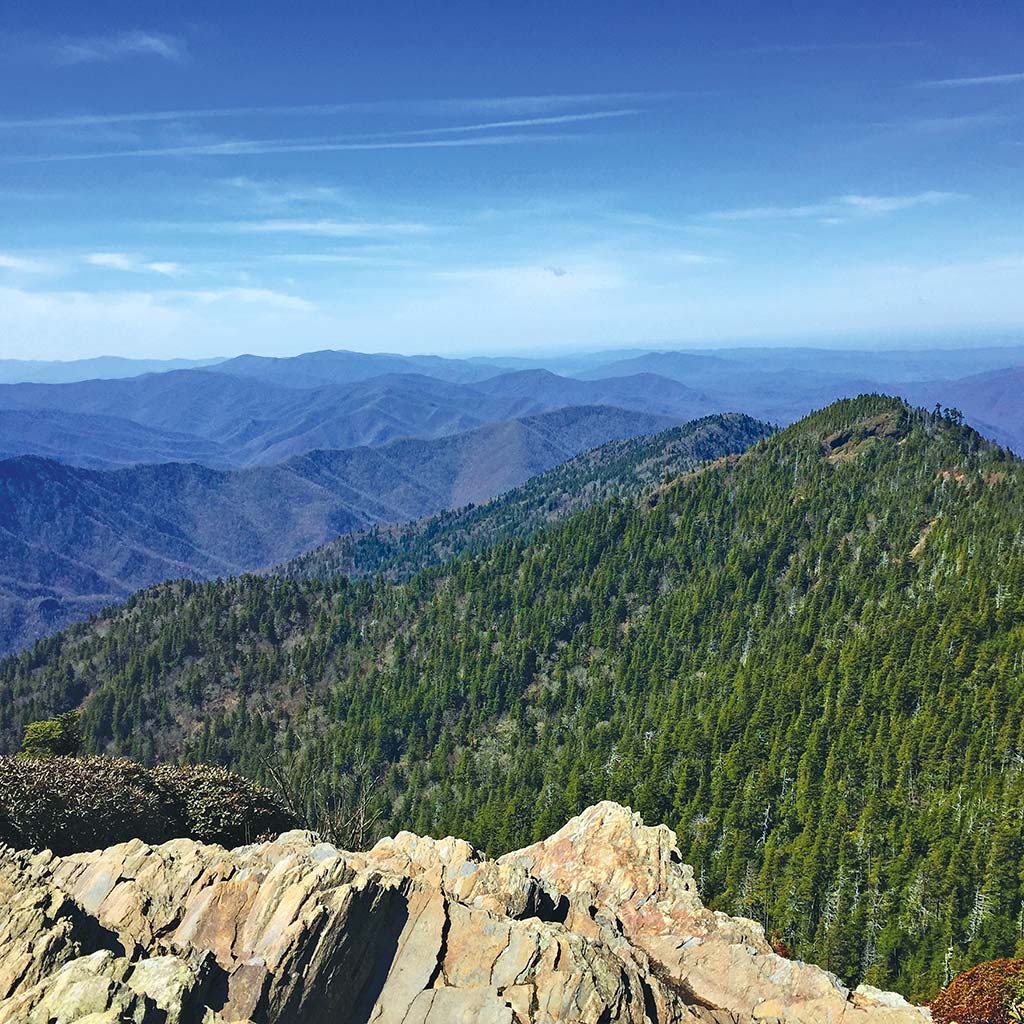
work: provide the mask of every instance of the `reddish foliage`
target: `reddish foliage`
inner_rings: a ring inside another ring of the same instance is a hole
[[[1011,1018],[1009,1014],[1011,997],[1024,979],[1024,959],[1000,959],[982,963],[958,975],[931,1003],[932,1016],[936,1024],[1009,1024]]]
[[[769,936],[769,943],[774,953],[787,959],[792,959],[792,952],[785,942],[777,930],[773,929]]]

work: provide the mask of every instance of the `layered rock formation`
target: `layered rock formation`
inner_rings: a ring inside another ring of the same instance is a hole
[[[431,840],[403,832],[364,853],[344,853],[304,832],[287,832],[274,842],[228,850],[183,839],[152,847],[135,841],[98,852],[59,857],[0,851],[0,1024],[201,1024],[250,1021],[259,1024],[414,1024],[563,1022],[651,1024],[924,1024],[928,1012],[871,989],[851,993],[826,971],[773,954],[758,924],[705,909],[669,828],[644,826],[639,816],[614,803],[593,806],[546,841],[490,862],[459,839]]]

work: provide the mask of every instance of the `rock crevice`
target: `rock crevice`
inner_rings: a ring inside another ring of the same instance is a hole
[[[638,816],[617,804],[601,803],[587,810],[547,840],[491,862],[455,838],[433,840],[402,832],[361,854],[340,851],[305,832],[287,832],[274,841],[230,850],[179,839],[153,848],[137,841],[100,851],[63,857],[0,850],[0,1024],[194,1024],[250,1021],[254,1024],[449,1024],[460,1021],[488,1024],[643,1024],[923,1024],[929,1014],[893,995],[866,990],[851,993],[832,975],[814,966],[784,959],[773,952],[759,924],[706,910],[670,829],[645,826]]]

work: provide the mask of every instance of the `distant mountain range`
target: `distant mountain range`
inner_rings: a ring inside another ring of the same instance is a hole
[[[0,383],[0,462],[0,650],[9,650],[149,583],[175,575],[204,577],[266,567],[371,523],[398,523],[495,496],[589,448],[615,438],[635,437],[705,416],[738,411],[766,423],[785,424],[842,397],[865,392],[898,394],[921,406],[956,406],[983,435],[1024,452],[1024,348],[989,348],[964,351],[855,352],[817,349],[729,349],[696,352],[627,350],[545,358],[454,359],[327,350],[289,358],[243,356],[202,365],[105,359],[60,364],[0,362],[0,379],[34,376],[45,382]],[[107,376],[66,381],[88,372]]]
[[[175,371],[119,380],[99,380],[57,385],[24,384],[0,386],[0,413],[4,423],[0,454],[36,454],[91,468],[164,461],[198,461],[213,467],[266,465],[317,449],[339,449],[386,443],[402,437],[434,438],[458,433],[493,422],[579,405],[608,405],[683,421],[721,409],[711,399],[676,381],[647,374],[591,381],[563,378],[543,370],[518,371],[470,384],[442,380],[421,374],[383,374],[344,384],[321,384],[308,388],[281,385],[250,376],[225,373],[216,370]]]
[[[939,403],[956,407],[979,432],[1020,454],[1024,453],[1024,365],[982,372],[951,381],[935,381],[906,385],[903,393],[912,401],[928,406]]]
[[[64,383],[101,378],[111,379],[137,376],[143,374],[207,366],[223,362],[223,358],[211,358],[198,360],[178,359],[134,359],[112,356],[103,356],[94,358],[64,361],[0,359],[0,383],[36,382],[41,383]]]
[[[97,471],[27,455],[0,462],[0,652],[12,650],[152,583],[175,577],[208,578],[242,572],[285,560],[348,531],[379,522],[396,522],[493,497],[585,450],[608,441],[661,431],[673,422],[671,418],[602,406],[580,406],[487,425],[471,431],[433,440],[402,439],[383,446],[308,452],[275,466],[224,471],[184,462]]]
[[[284,359],[244,356],[206,367],[58,384],[25,383],[0,385],[0,456],[38,455],[91,469],[154,462],[186,461],[221,468],[274,464],[308,451],[381,444],[403,437],[435,438],[454,434],[489,423],[577,405],[608,405],[682,420],[736,410],[782,425],[838,398],[868,391],[898,394],[918,403],[957,406],[982,433],[1020,450],[1024,442],[1024,407],[1010,381],[1024,362],[1024,349],[990,348],[972,351],[856,353],[805,349],[736,349],[713,352],[623,352],[604,364],[593,357],[553,359],[552,364],[573,369],[573,376],[537,366],[520,366],[525,360],[474,360],[325,351]]]

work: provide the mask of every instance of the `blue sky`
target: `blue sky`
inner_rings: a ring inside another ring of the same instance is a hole
[[[8,2],[0,38],[0,357],[69,358],[107,353],[138,356],[297,352],[322,347],[459,354],[640,344],[824,343],[863,339],[1019,337],[1024,323],[1024,8],[1019,3],[945,4],[560,3],[192,4]]]

